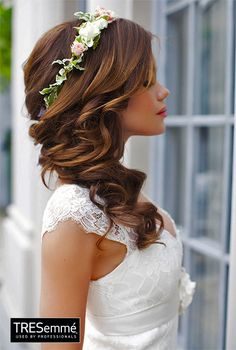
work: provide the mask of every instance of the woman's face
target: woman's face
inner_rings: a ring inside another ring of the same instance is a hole
[[[157,113],[166,106],[164,101],[168,96],[170,92],[167,88],[163,86],[157,81],[156,83],[143,92],[137,93],[130,98],[127,108],[122,112],[122,120],[124,129],[125,143],[129,137],[133,135],[145,135],[149,136],[162,134],[165,130],[165,118]]]

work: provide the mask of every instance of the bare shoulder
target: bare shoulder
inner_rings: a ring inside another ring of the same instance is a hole
[[[87,297],[90,281],[93,269],[96,241],[95,237],[85,232],[81,226],[71,220],[67,220],[59,223],[54,231],[45,233],[42,240],[41,259],[41,284],[40,307],[40,317],[80,317],[81,321],[81,346],[83,343],[85,320]],[[41,349],[49,350],[51,348],[46,346]],[[61,345],[57,344],[59,350]],[[82,347],[77,347],[76,349],[82,349]]]
[[[80,252],[82,254],[88,255],[93,252],[93,248],[95,248],[96,241],[96,237],[94,234],[90,234],[83,229],[83,227],[76,222],[70,219],[59,222],[55,230],[50,232],[45,232],[43,236],[42,243],[42,252],[46,253],[46,252],[51,250],[53,251],[57,250],[58,253],[66,254],[69,249],[70,253],[76,252]],[[86,244],[86,250],[82,249],[83,246],[83,249]],[[75,256],[79,258],[77,253]]]
[[[76,288],[76,281],[80,281],[83,286],[87,288],[92,274],[94,261],[96,254],[96,237],[93,235],[87,232],[77,223],[72,220],[68,220],[59,223],[54,231],[48,232],[45,233],[42,240],[41,256],[42,278],[42,285],[44,288],[44,282],[49,283],[51,287],[53,283],[60,283],[65,284],[67,280],[70,284],[74,278],[73,284]]]

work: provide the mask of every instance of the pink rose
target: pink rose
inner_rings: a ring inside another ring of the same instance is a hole
[[[85,47],[82,43],[77,42],[79,41],[74,41],[71,47],[71,49],[72,53],[73,53],[77,56],[78,56],[87,49]]]
[[[98,5],[95,11],[95,15],[97,16],[101,16],[105,15],[108,16],[108,23],[112,22],[114,19],[114,11],[108,10],[107,11],[104,7],[100,7]]]

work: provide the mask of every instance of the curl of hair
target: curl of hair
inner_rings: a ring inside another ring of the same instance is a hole
[[[129,169],[120,163],[124,150],[124,138],[120,113],[127,107],[129,99],[133,94],[141,89],[146,89],[156,81],[156,66],[151,47],[151,40],[154,35],[136,23],[127,19],[119,18],[102,31],[99,44],[95,50],[90,49],[85,53],[83,63],[86,71],[73,70],[63,85],[58,97],[46,112],[39,118],[40,109],[45,107],[43,97],[39,91],[55,81],[55,77],[59,69],[56,64],[50,64],[55,60],[71,57],[70,46],[76,34],[74,27],[79,26],[83,20],[73,20],[62,23],[52,28],[41,36],[23,66],[25,89],[25,103],[31,120],[38,121],[29,126],[29,135],[34,141],[34,146],[40,143],[41,147],[38,164],[42,166],[41,177],[45,186],[49,189],[45,181],[45,173],[55,171],[62,183],[72,183],[88,188],[91,201],[101,209],[108,216],[110,224],[108,229],[98,242],[105,238],[114,222],[133,228],[137,235],[137,248],[143,249],[154,243],[165,244],[158,241],[164,227],[162,215],[158,211],[154,204],[147,202],[138,202],[138,197],[146,177],[145,173],[135,169]],[[95,194],[103,200],[104,204],[95,200]],[[157,231],[157,219],[161,224]]]

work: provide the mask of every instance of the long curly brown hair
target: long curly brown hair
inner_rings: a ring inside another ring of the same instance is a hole
[[[138,197],[147,175],[143,172],[136,169],[130,169],[122,165],[120,161],[123,155],[125,142],[120,113],[127,107],[129,99],[135,92],[147,89],[156,81],[156,65],[152,50],[152,38],[156,36],[131,20],[119,18],[109,24],[108,28],[102,31],[100,41],[96,49],[89,49],[84,55],[83,64],[85,71],[74,70],[70,72],[57,98],[39,119],[40,110],[45,107],[43,96],[38,92],[56,81],[55,77],[58,72],[58,65],[51,63],[55,60],[71,57],[71,44],[77,34],[74,27],[78,27],[84,20],[73,20],[62,23],[52,28],[41,36],[27,59],[23,64],[25,91],[25,104],[31,120],[38,120],[29,126],[29,135],[34,141],[34,145],[41,144],[41,148],[38,165],[41,165],[41,177],[45,186],[49,189],[45,181],[45,175],[49,170],[50,176],[55,170],[61,183],[71,183],[88,188],[91,201],[101,209],[109,217],[110,225],[102,240],[115,222],[134,229],[137,234],[137,248],[143,249],[154,243],[163,243],[157,242],[164,227],[162,216],[155,205],[149,202],[138,202]],[[103,199],[104,205],[94,199],[96,195]],[[156,226],[156,218],[160,222],[159,231]]]

